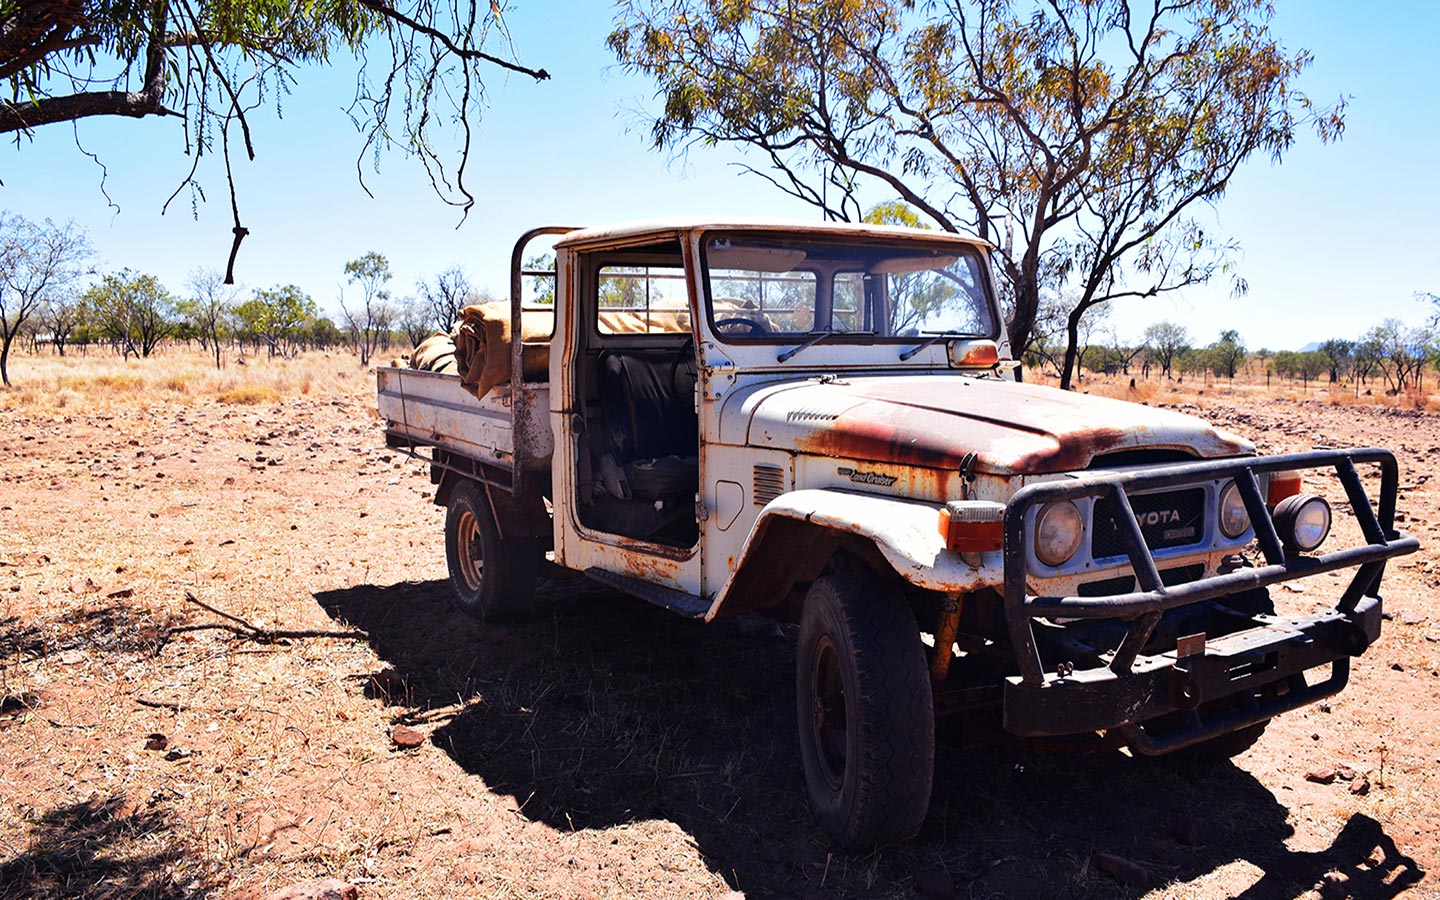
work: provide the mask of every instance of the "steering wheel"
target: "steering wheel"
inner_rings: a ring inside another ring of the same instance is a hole
[[[763,322],[743,317],[725,317],[715,321],[715,329],[724,333],[734,333],[726,329],[736,326],[744,326],[748,335],[763,335],[771,333],[769,327]]]

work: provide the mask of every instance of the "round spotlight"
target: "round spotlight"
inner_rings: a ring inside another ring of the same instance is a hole
[[[1047,566],[1058,567],[1071,558],[1079,549],[1083,535],[1083,519],[1078,509],[1072,501],[1062,501],[1045,505],[1040,509],[1035,521],[1035,553],[1038,560]]]
[[[1329,534],[1332,518],[1330,505],[1322,498],[1307,494],[1297,494],[1280,502],[1274,509],[1273,518],[1278,534],[1288,548],[1305,552],[1312,552],[1320,546]]]
[[[1230,540],[1239,538],[1250,527],[1250,520],[1238,485],[1232,481],[1223,488],[1219,497],[1218,524],[1223,535]]]

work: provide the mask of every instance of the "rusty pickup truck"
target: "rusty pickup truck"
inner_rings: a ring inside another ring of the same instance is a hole
[[[598,228],[535,228],[516,244],[511,264],[512,334],[531,309],[554,314],[545,346],[509,344],[510,380],[477,400],[453,376],[386,366],[378,370],[379,406],[389,445],[428,461],[446,517],[445,550],[459,608],[483,619],[522,615],[530,608],[539,562],[549,552],[556,564],[695,620],[755,613],[799,625],[795,690],[803,776],[815,817],[842,847],[868,847],[907,838],[921,826],[931,797],[937,719],[968,739],[1056,749],[1127,748],[1131,754],[1232,756],[1254,743],[1272,717],[1336,693],[1381,628],[1380,582],[1387,559],[1418,550],[1418,540],[1395,529],[1398,467],[1385,449],[1325,449],[1265,458],[1247,441],[1177,412],[1024,383],[1006,340],[986,243],[961,236],[878,226],[665,222]],[[1348,576],[1323,603],[1279,610],[1269,589],[1281,582],[1340,570]],[[553,269],[526,270],[533,240],[553,240]],[[548,348],[540,379],[521,355]]]

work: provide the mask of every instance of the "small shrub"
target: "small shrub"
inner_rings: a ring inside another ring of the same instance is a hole
[[[239,387],[221,392],[217,398],[220,403],[236,405],[255,405],[279,402],[282,398],[279,392],[274,388],[267,385],[244,385]]]

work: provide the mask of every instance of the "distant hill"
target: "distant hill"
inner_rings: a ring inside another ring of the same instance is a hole
[[[1320,348],[1323,342],[1312,342],[1300,348],[1297,352],[1304,353],[1318,351]]]

